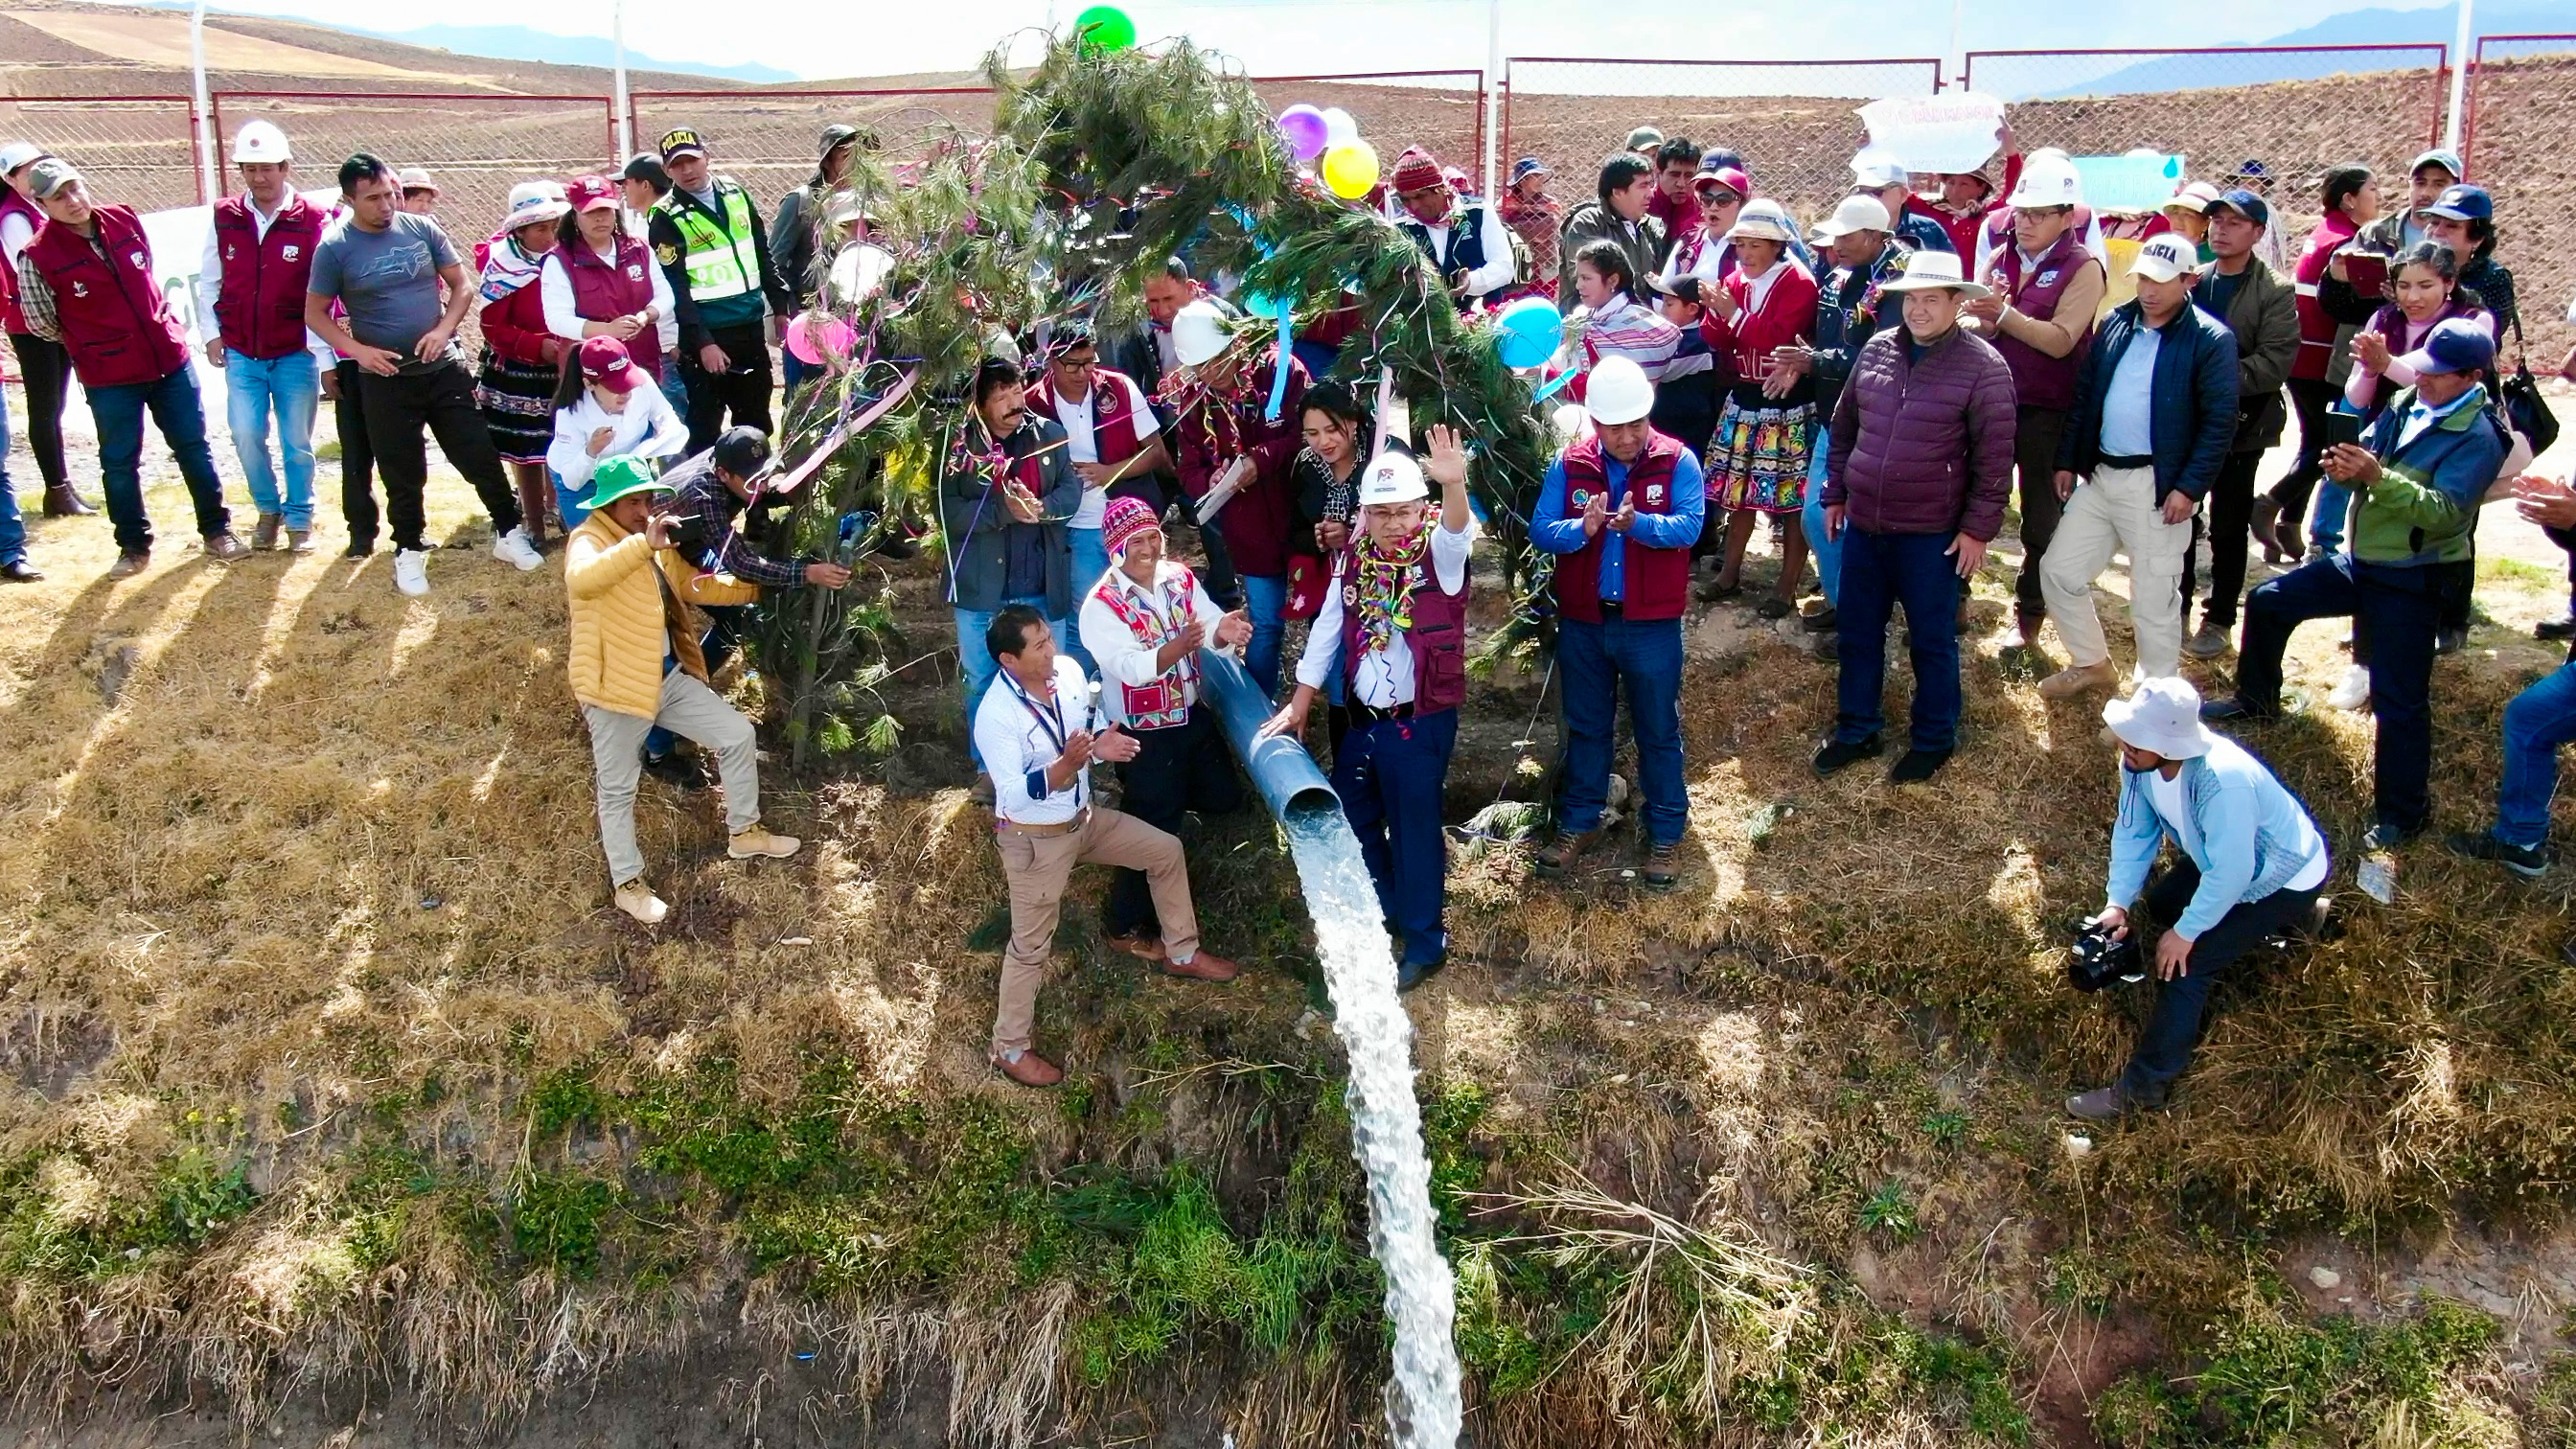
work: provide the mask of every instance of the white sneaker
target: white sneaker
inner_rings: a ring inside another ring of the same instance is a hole
[[[2353,665],[2348,668],[2344,676],[2328,697],[2328,704],[2334,708],[2347,711],[2360,711],[2369,708],[2371,696],[2369,669],[2365,666]]]
[[[401,594],[414,597],[424,596],[430,591],[426,571],[426,551],[408,549],[396,551],[393,568],[395,586]]]
[[[522,525],[496,537],[492,550],[495,557],[524,572],[538,569],[544,561]]]

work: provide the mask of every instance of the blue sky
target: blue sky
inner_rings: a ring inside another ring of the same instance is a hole
[[[801,0],[627,0],[628,45],[653,54],[727,64],[756,60],[814,78],[966,68],[1006,33],[1044,25],[1051,9],[1043,0],[944,0],[934,8],[867,0],[824,6]],[[1554,0],[1503,0],[1505,53],[1755,58],[1941,55],[1948,49],[1952,7],[1930,0],[1780,0],[1753,5],[1585,4]],[[1146,38],[1185,33],[1269,74],[1481,66],[1487,48],[1487,0],[1218,0],[1168,5],[1138,0],[1123,6]],[[2164,0],[2152,5],[1987,0],[1961,7],[1965,47],[2111,46],[2243,43],[2281,34],[2356,5],[2350,0]],[[521,24],[558,32],[608,33],[610,0],[533,7],[520,0],[437,0],[437,19],[454,24]],[[222,0],[224,8],[399,29],[379,0]],[[1051,8],[1058,24],[1069,24],[1081,4],[1060,0]]]

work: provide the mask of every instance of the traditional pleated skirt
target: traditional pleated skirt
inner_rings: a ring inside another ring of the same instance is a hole
[[[1723,509],[1792,514],[1802,510],[1814,431],[1814,408],[1812,402],[1776,403],[1765,398],[1753,404],[1743,401],[1741,388],[1731,390],[1723,406],[1704,464],[1710,502]]]
[[[478,375],[477,400],[495,447],[504,460],[514,463],[543,463],[552,438],[552,401],[560,372],[556,367],[510,359],[487,345]]]

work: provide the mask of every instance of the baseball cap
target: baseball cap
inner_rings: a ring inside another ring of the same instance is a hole
[[[16,171],[44,154],[38,145],[26,141],[14,141],[0,146],[0,177]]]
[[[1751,197],[1750,177],[1739,167],[1727,165],[1714,158],[1704,159],[1692,182],[1693,191],[1722,187],[1741,199]]]
[[[688,128],[678,128],[667,132],[659,139],[658,147],[661,158],[665,163],[683,154],[706,155],[706,147],[696,130]]]
[[[1406,454],[1391,451],[1380,455],[1371,463],[1360,483],[1359,500],[1362,506],[1403,503],[1428,498],[1429,492],[1427,482],[1418,463]]]
[[[1656,147],[1661,145],[1665,138],[1659,129],[1649,126],[1640,126],[1631,130],[1626,139],[1623,149],[1632,151],[1645,147]]]
[[[1514,164],[1510,176],[1511,183],[1515,185],[1533,175],[1550,175],[1553,171],[1537,156],[1526,156],[1518,159]]]
[[[2408,167],[2409,176],[2427,165],[2438,165],[2455,178],[2465,175],[2461,158],[2455,150],[2437,147],[2429,149],[2419,154]]]
[[[631,392],[640,382],[641,369],[635,366],[623,341],[612,336],[596,335],[584,340],[578,350],[579,363],[584,380],[620,393]]]
[[[1862,150],[1851,159],[1850,166],[1854,179],[1854,185],[1875,190],[1910,182],[1910,176],[1906,168],[1890,153],[1872,148]]]
[[[1845,235],[1860,231],[1888,232],[1893,224],[1884,203],[1874,195],[1856,194],[1844,198],[1829,217],[1819,222],[1813,229],[1811,239],[1818,243],[1829,243]]]
[[[2496,345],[2485,329],[2469,318],[2455,317],[2440,322],[2427,334],[2421,346],[2400,360],[2419,375],[2452,373],[2485,369],[2493,365]]]
[[[576,177],[565,189],[565,198],[573,211],[582,212],[598,209],[619,207],[621,199],[616,185],[603,176],[592,174]]]
[[[27,190],[33,199],[41,201],[49,198],[71,183],[82,179],[81,175],[71,163],[58,157],[43,156],[34,163],[26,179]]]
[[[2251,190],[2239,187],[2225,192],[2205,207],[2205,211],[2213,212],[2221,208],[2233,211],[2260,226],[2269,226],[2269,206]]]
[[[1664,273],[1653,278],[1652,285],[1661,294],[1678,298],[1696,305],[1704,305],[1702,293],[1702,279],[1696,275]]]
[[[663,191],[671,190],[672,182],[659,157],[649,151],[633,156],[621,171],[619,179],[629,181],[645,181]]]
[[[2130,269],[2131,273],[2159,282],[2171,282],[2197,273],[2201,267],[2196,246],[2179,233],[2168,232],[2142,241]]]
[[[2492,203],[2490,195],[2483,188],[2471,185],[2454,185],[2445,189],[2433,203],[2421,209],[2418,214],[2462,221],[2492,220]]]

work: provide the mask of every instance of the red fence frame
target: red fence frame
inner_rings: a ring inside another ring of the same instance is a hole
[[[192,177],[191,187],[201,205],[208,203],[200,159],[206,135],[200,128],[206,124],[206,118],[198,112],[192,95],[177,93],[112,93],[56,96],[0,96],[0,101],[15,107],[77,107],[91,105],[155,105],[176,107],[179,111],[189,152],[188,166]]]
[[[2427,144],[2438,142],[2444,122],[2442,97],[2446,94],[2449,63],[2448,44],[2436,42],[2401,42],[2382,44],[2313,44],[2262,46],[2205,46],[2005,49],[1965,51],[1958,82],[1962,89],[1974,90],[1974,68],[1979,58],[2155,57],[2205,55],[2232,58],[2267,55],[2353,53],[2428,52],[2436,79],[2434,111],[2429,123]],[[2413,67],[2372,67],[2376,69],[2409,69]]]
[[[1511,121],[1514,93],[1512,74],[1516,65],[1557,64],[1680,67],[1696,70],[1719,69],[1753,72],[1768,70],[1792,71],[1861,66],[1926,67],[1929,84],[1924,94],[1938,93],[1944,88],[1941,59],[1928,57],[1867,57],[1774,60],[1730,59],[1698,60],[1662,57],[1544,56],[1506,57],[1500,84],[1500,130],[1496,154],[1506,166],[1513,155]],[[1775,94],[1803,94],[1794,90],[1783,90]]]
[[[2476,124],[2479,112],[2479,81],[2488,63],[2489,44],[2551,44],[2576,54],[2576,32],[2556,33],[2517,33],[2478,36],[2468,61],[2468,77],[2463,93],[2460,145],[2463,164],[2470,168],[2470,175],[2478,175],[2475,155]]]
[[[624,160],[616,155],[616,123],[614,98],[606,94],[580,93],[521,94],[517,93],[415,91],[334,91],[303,89],[221,89],[210,92],[206,121],[220,149],[224,141],[223,107],[227,101],[278,101],[325,104],[335,103],[355,108],[379,108],[383,103],[412,104],[436,102],[505,105],[600,106],[602,113],[602,157]],[[229,193],[229,167],[218,160],[219,181]]]

